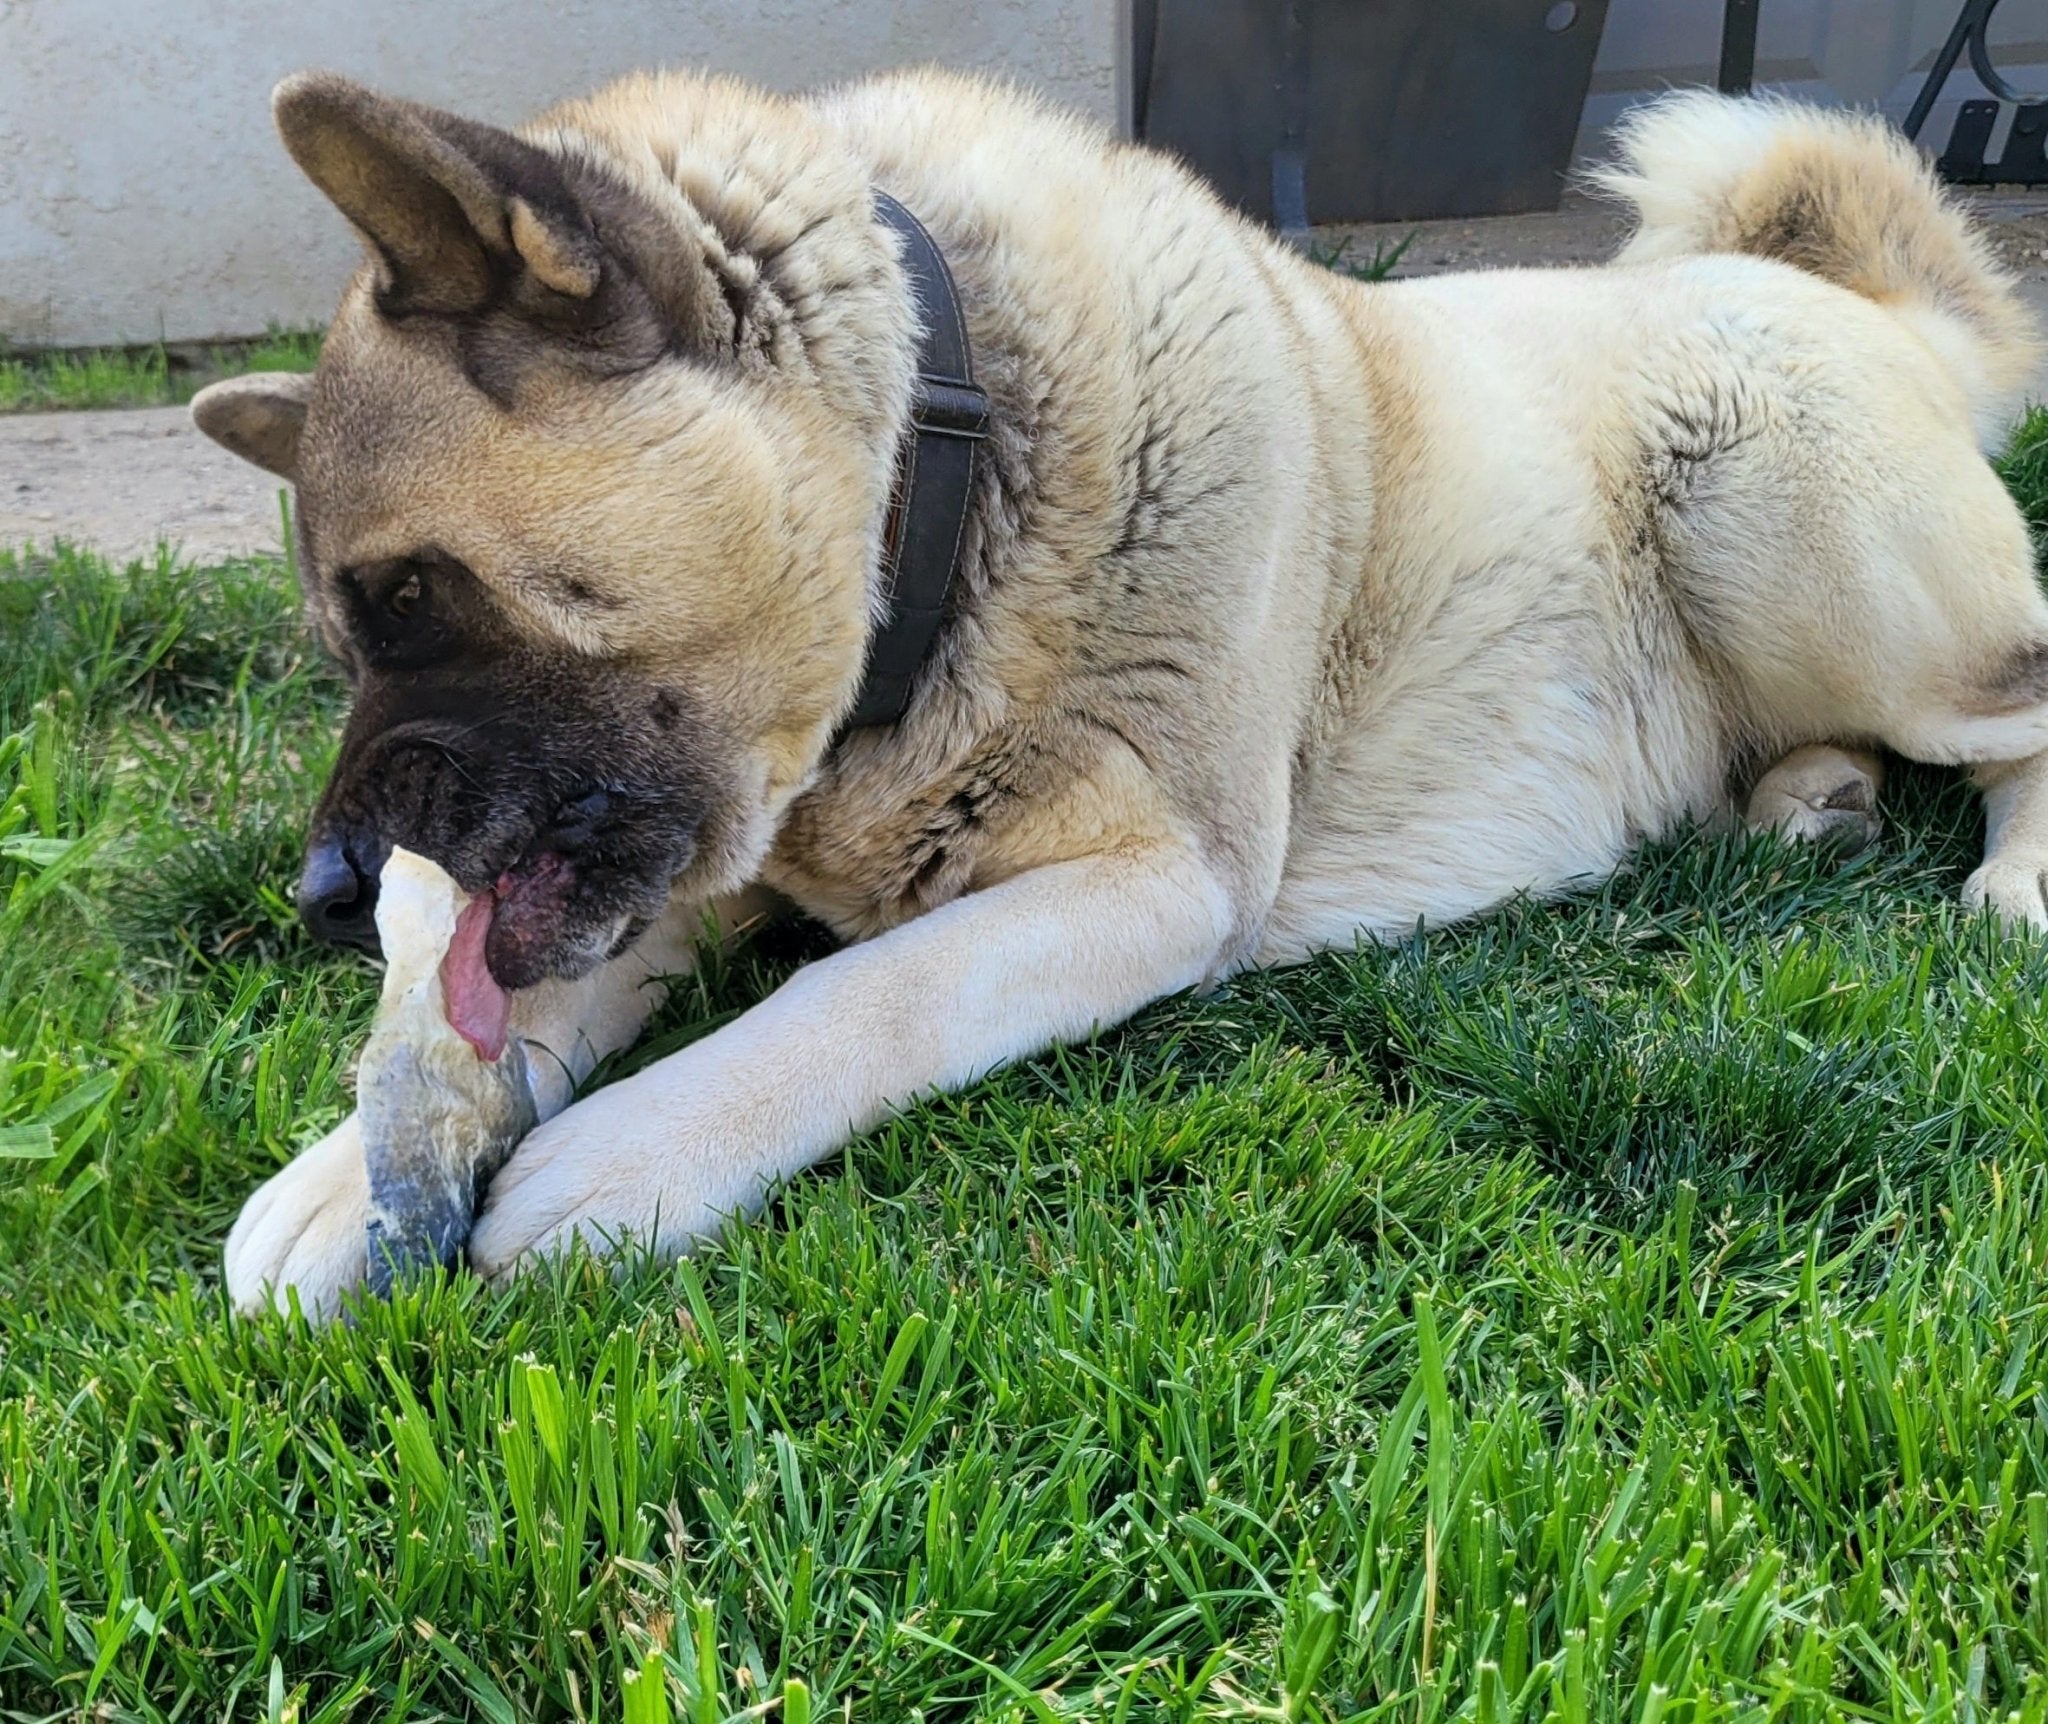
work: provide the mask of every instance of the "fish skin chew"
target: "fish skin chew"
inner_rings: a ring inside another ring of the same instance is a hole
[[[525,1046],[515,1035],[496,1060],[488,1060],[450,1023],[442,967],[469,895],[428,858],[394,849],[382,870],[375,916],[387,966],[379,1009],[360,1062],[357,1099],[370,1188],[369,1287],[385,1295],[400,1270],[452,1262],[461,1254],[488,1181],[537,1119]]]

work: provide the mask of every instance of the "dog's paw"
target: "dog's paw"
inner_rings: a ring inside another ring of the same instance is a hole
[[[1774,830],[1793,841],[1817,844],[1851,853],[1874,843],[1883,828],[1876,806],[1881,771],[1874,757],[1823,745],[1798,749],[1775,766],[1756,784],[1744,817],[1751,828]]]
[[[2007,929],[2025,928],[2048,933],[2048,860],[2010,856],[1988,858],[1966,881],[1962,891],[1962,903],[1970,910],[1990,908]]]
[[[609,1254],[633,1243],[656,1246],[661,1171],[631,1140],[592,1141],[578,1128],[585,1103],[529,1134],[495,1178],[468,1242],[471,1268],[486,1279],[499,1279],[567,1250],[580,1238],[596,1254]]]
[[[310,1317],[334,1316],[344,1296],[364,1283],[368,1267],[367,1226],[370,1193],[357,1118],[353,1114],[325,1138],[298,1156],[252,1194],[231,1230],[223,1253],[226,1287],[235,1309],[245,1314],[289,1309],[289,1292],[295,1289],[301,1309]]]
[[[742,1146],[743,1126],[719,1134],[711,1124],[721,1116],[715,1103],[700,1095],[678,1103],[674,1091],[647,1088],[657,1069],[596,1093],[530,1133],[494,1178],[468,1244],[469,1262],[485,1278],[501,1279],[581,1243],[605,1256],[630,1248],[673,1259],[719,1231],[731,1216],[757,1208],[771,1170],[758,1170]]]

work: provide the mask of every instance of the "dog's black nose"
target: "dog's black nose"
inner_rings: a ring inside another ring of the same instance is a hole
[[[377,878],[362,867],[353,848],[341,837],[326,837],[309,848],[297,891],[298,910],[312,935],[328,944],[356,946],[376,953],[379,940],[373,913],[377,895]]]

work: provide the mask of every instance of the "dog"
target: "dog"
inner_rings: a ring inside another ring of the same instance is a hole
[[[494,1278],[572,1243],[681,1253],[895,1108],[1219,978],[1599,881],[1648,838],[1723,815],[1821,842],[1872,836],[1883,752],[1967,768],[1988,798],[1988,853],[1964,893],[2010,923],[2048,926],[2048,621],[2025,525],[1986,461],[2032,377],[2037,338],[2009,283],[1909,146],[1875,120],[1696,93],[1673,96],[1628,121],[1604,188],[1634,206],[1635,234],[1611,265],[1362,284],[1316,266],[1225,207],[1182,167],[997,85],[926,69],[791,98],[705,75],[637,75],[508,133],[311,73],[281,84],[273,108],[286,148],[367,245],[313,374],[222,381],[192,404],[204,432],[293,485],[308,624],[353,682],[353,706],[310,838],[301,907],[326,937],[361,937],[381,856],[403,844],[494,899],[484,982],[511,991],[514,1031],[551,1056],[539,1123],[492,1183],[469,1253]],[[942,255],[981,405],[943,601],[888,721],[849,724],[880,644],[932,309],[913,280],[917,233]],[[574,1085],[637,1032],[713,905],[765,887],[846,941],[717,1033],[578,1101]],[[287,1165],[249,1200],[225,1247],[233,1302],[332,1311],[365,1276],[363,1146],[353,1119]]]

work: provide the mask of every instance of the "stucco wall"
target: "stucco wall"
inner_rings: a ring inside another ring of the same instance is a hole
[[[788,89],[927,59],[1009,72],[1113,123],[1118,113],[1118,0],[324,0],[0,0],[0,337],[17,343],[66,345],[234,335],[325,320],[357,251],[341,222],[296,173],[270,128],[266,97],[277,77],[304,66],[327,66],[396,92],[505,124],[633,66],[702,63]]]

